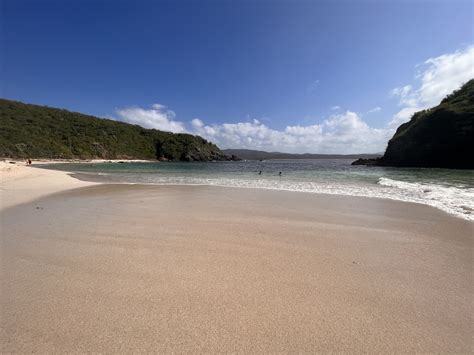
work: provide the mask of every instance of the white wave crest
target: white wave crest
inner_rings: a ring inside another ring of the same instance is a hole
[[[462,188],[451,186],[443,186],[435,184],[428,184],[407,182],[381,177],[376,185],[360,184],[345,184],[330,182],[323,183],[319,182],[283,180],[254,179],[238,178],[228,178],[224,177],[216,178],[188,177],[181,176],[165,177],[154,176],[144,183],[164,185],[205,185],[229,187],[252,188],[278,190],[315,193],[382,198],[386,198],[394,200],[424,204],[434,207],[461,218],[474,221],[474,188]]]
[[[474,220],[474,188],[462,188],[454,186],[445,186],[429,183],[425,183],[409,182],[389,179],[381,176],[378,181],[379,185],[391,188],[390,194],[390,198],[400,199],[401,200],[426,204],[437,208],[465,219]]]

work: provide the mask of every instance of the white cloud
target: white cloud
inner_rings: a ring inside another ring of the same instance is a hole
[[[203,127],[204,125],[203,121],[197,118],[196,118],[191,121],[191,123],[193,128],[198,129]]]
[[[418,89],[414,89],[411,85],[407,85],[396,88],[391,91],[392,95],[399,97],[400,104],[403,108],[395,115],[390,123],[391,125],[400,124],[409,120],[409,119],[414,112],[437,105],[446,96],[462,86],[466,82],[474,77],[474,46],[470,46],[462,50],[432,58],[430,58],[423,63],[423,70],[414,77],[419,81],[419,85]]]
[[[456,51],[455,53],[442,55],[438,57],[428,59],[425,63],[429,67],[421,75],[422,84],[419,90],[419,99],[421,103],[427,106],[432,106],[437,104],[446,96],[458,88],[470,79],[474,78],[474,45],[462,51]]]
[[[176,114],[172,111],[166,109],[166,106],[159,104],[153,104],[150,109],[145,109],[138,107],[130,107],[116,110],[120,121],[124,121],[130,123],[139,125],[146,128],[152,128],[177,133],[187,132],[186,131],[184,123],[175,120]]]
[[[356,113],[349,111],[334,115],[320,124],[305,126],[288,126],[282,130],[276,130],[269,127],[257,120],[247,122],[229,123],[209,125],[193,125],[195,134],[198,134],[216,143],[223,148],[241,148],[302,153],[306,152],[317,153],[343,153],[380,152],[384,150],[387,140],[393,133],[393,129],[377,129],[369,127]]]
[[[378,107],[375,107],[369,110],[367,113],[372,113],[379,112],[383,109],[382,108],[377,106]]]
[[[424,69],[414,78],[419,81],[418,85],[406,85],[392,90],[392,95],[398,97],[401,108],[387,125],[381,128],[370,127],[357,113],[350,111],[340,112],[341,107],[335,106],[331,107],[333,114],[322,123],[304,126],[299,125],[289,126],[279,130],[271,128],[257,119],[234,123],[208,124],[196,117],[189,122],[187,130],[184,123],[177,120],[174,112],[159,104],[152,105],[147,109],[133,107],[116,110],[120,120],[151,128],[175,132],[187,132],[199,135],[215,143],[222,148],[240,148],[301,153],[370,153],[383,152],[389,139],[393,136],[396,128],[402,123],[408,121],[414,112],[438,104],[440,100],[474,76],[474,45],[461,51],[428,59],[424,64]],[[381,107],[374,107],[367,113],[380,112]],[[317,87],[318,81],[314,81],[313,87]]]
[[[392,119],[389,123],[389,127],[396,128],[402,124],[410,120],[414,113],[420,110],[420,108],[416,107],[405,107],[395,114]]]
[[[394,88],[391,92],[392,96],[398,96],[400,100],[400,104],[406,105],[410,105],[413,99],[414,101],[414,95],[415,93],[413,92],[412,87],[411,85],[406,85],[406,86]]]
[[[316,90],[319,85],[320,80],[316,80],[314,81],[308,86],[307,91],[311,93],[312,92]]]
[[[393,134],[393,128],[381,129],[370,128],[356,113],[349,111],[342,113],[335,113],[322,123],[305,126],[298,125],[288,126],[281,130],[273,129],[256,119],[243,122],[206,125],[200,118],[195,118],[189,122],[189,129],[186,128],[184,123],[176,120],[176,116],[174,112],[159,104],[154,104],[148,109],[137,107],[132,107],[116,110],[120,120],[150,128],[174,132],[186,132],[199,135],[215,143],[222,148],[242,148],[301,153],[305,152],[316,153],[361,153],[380,152],[384,150],[388,138]]]

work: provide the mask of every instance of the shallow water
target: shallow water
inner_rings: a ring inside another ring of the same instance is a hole
[[[208,185],[282,190],[386,198],[397,200],[421,203],[435,207],[464,219],[474,220],[474,170],[461,170],[414,168],[398,168],[355,166],[350,165],[353,160],[339,159],[316,159],[312,160],[277,160],[261,161],[182,163],[177,162],[155,163],[110,163],[50,164],[43,167],[59,170],[84,173],[89,180],[123,183],[182,185]]]

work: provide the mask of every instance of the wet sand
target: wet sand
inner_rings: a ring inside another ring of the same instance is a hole
[[[1,210],[1,331],[0,336],[1,352],[129,352],[133,351],[166,352],[413,352],[468,353],[473,352],[473,223],[456,218],[430,207],[388,200],[273,191],[197,186],[161,186],[100,185],[67,191]]]

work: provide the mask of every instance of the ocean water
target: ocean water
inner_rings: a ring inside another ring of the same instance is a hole
[[[83,173],[86,178],[95,181],[105,181],[120,183],[169,185],[207,185],[294,191],[383,198],[420,203],[432,206],[464,219],[474,220],[474,170],[462,170],[411,168],[398,168],[355,166],[350,165],[353,160],[337,159],[318,159],[314,160],[279,160],[257,161],[189,163],[170,162],[142,163],[73,163],[44,165],[45,168]]]

